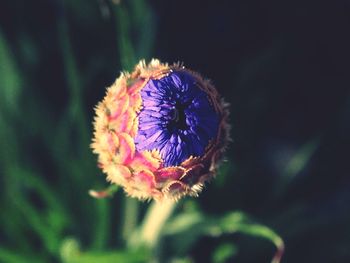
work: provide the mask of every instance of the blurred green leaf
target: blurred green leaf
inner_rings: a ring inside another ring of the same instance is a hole
[[[72,238],[68,238],[63,241],[60,254],[63,263],[112,263],[117,262],[140,263],[147,262],[150,256],[149,251],[143,249],[132,251],[134,250],[124,250],[109,252],[91,252],[93,251],[82,252],[79,245],[78,241]]]
[[[135,65],[136,61],[137,61],[133,45],[132,44],[130,34],[130,27],[131,27],[129,18],[131,17],[129,13],[130,12],[123,4],[119,4],[119,5],[115,7],[117,23],[119,51],[119,53],[123,70],[132,70]]]
[[[131,0],[130,3],[131,9],[132,14],[130,18],[131,19],[134,31],[137,31],[137,39],[135,42],[135,47],[136,59],[139,60],[140,58],[149,59],[154,45],[156,25],[154,19],[154,15],[147,1],[143,0]]]
[[[245,213],[237,211],[239,212],[231,212],[221,217],[210,217],[197,212],[180,214],[172,219],[165,227],[163,235],[175,240],[177,253],[182,254],[186,253],[200,237],[204,235],[218,237],[224,234],[228,234],[241,233],[266,239],[272,242],[277,248],[277,253],[271,262],[279,262],[284,250],[284,244],[282,239],[272,230],[266,226],[253,222]]]
[[[167,222],[165,229],[164,230],[164,234],[171,235],[176,234],[181,232],[185,232],[193,226],[199,224],[203,222],[203,215],[198,212],[194,211],[190,213],[185,213],[178,215],[172,220],[170,220],[168,224]]]
[[[0,30],[0,111],[3,111],[8,114],[9,113],[17,112],[19,105],[19,98],[22,82],[21,78],[21,74],[18,69],[15,60],[14,56],[10,49],[8,44]]]
[[[318,137],[303,145],[292,157],[288,163],[283,174],[281,175],[289,180],[293,178],[296,175],[303,170],[318,147],[320,142],[320,138]]]
[[[310,160],[315,152],[318,148],[320,144],[321,138],[320,136],[317,136],[300,147],[290,159],[286,165],[284,170],[282,171],[280,184],[278,186],[274,194],[278,196],[286,192],[286,189],[291,181],[301,172],[305,169]]]
[[[45,262],[38,257],[38,256],[35,258],[33,258],[29,255],[22,255],[20,252],[11,250],[1,247],[0,248],[0,262],[9,263],[32,263],[30,262],[36,263]]]
[[[36,176],[27,170],[24,170],[19,167],[14,167],[7,176],[20,178],[25,190],[22,194],[13,196],[12,201],[18,211],[22,216],[26,218],[26,226],[30,228],[42,241],[42,243],[50,253],[55,254],[58,250],[61,237],[63,231],[69,222],[68,215],[63,208],[52,190],[43,180],[41,177]],[[34,202],[31,202],[31,193],[35,193],[38,197],[39,201],[43,203],[44,207],[36,207]]]
[[[191,258],[187,257],[183,258],[174,258],[169,260],[169,263],[192,263],[194,262]]]
[[[85,153],[85,146],[89,144],[89,126],[87,123],[87,118],[84,111],[82,97],[83,99],[82,89],[83,85],[80,74],[74,54],[73,49],[69,35],[69,30],[68,25],[66,19],[63,18],[59,20],[58,26],[58,30],[61,49],[64,64],[65,76],[69,92],[69,103],[66,114],[63,116],[61,126],[67,128],[76,129],[79,134],[79,141],[74,142],[76,143],[75,147],[79,148],[79,151]],[[69,131],[65,129],[62,130],[69,132]]]
[[[213,253],[212,257],[212,261],[215,263],[223,263],[231,257],[236,254],[238,250],[236,246],[230,243],[225,243],[218,246]]]
[[[155,39],[155,23],[152,10],[146,0],[131,0],[127,2],[123,1],[114,7],[116,14],[117,35],[118,37],[119,53],[123,70],[132,70],[137,62],[141,59],[150,59]]]

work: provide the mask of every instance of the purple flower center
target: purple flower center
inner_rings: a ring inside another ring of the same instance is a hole
[[[200,85],[192,75],[184,71],[173,71],[161,79],[157,80],[150,80],[141,91],[142,103],[142,108],[139,114],[139,121],[138,132],[135,139],[136,147],[138,151],[158,149],[166,167],[178,165],[191,156],[202,156],[210,140],[216,138],[219,124],[219,117],[210,102],[208,95],[197,86]]]

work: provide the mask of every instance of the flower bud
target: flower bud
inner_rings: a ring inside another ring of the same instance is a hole
[[[132,73],[122,73],[112,86],[107,89],[106,96],[96,107],[96,115],[94,123],[94,137],[91,147],[98,156],[98,164],[107,175],[108,181],[122,186],[128,195],[142,199],[151,199],[160,200],[164,198],[178,199],[186,195],[197,196],[206,181],[214,176],[219,161],[228,142],[228,110],[216,90],[209,81],[204,79],[198,74],[185,68],[179,64],[169,65],[154,59],[147,65],[142,60]]]

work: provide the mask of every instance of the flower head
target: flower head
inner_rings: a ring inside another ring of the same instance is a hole
[[[228,113],[225,105],[212,85],[198,74],[186,69],[178,64],[170,65],[161,63],[157,60],[153,60],[147,65],[142,60],[132,73],[123,73],[107,91],[105,98],[97,105],[94,126],[95,131],[92,146],[94,153],[98,154],[98,161],[101,168],[107,175],[107,180],[122,186],[129,195],[142,199],[153,199],[160,200],[164,198],[177,199],[185,195],[196,196],[201,190],[204,183],[215,175],[216,166],[228,141],[228,128],[227,119]]]

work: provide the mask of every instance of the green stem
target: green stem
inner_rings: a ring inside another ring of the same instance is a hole
[[[172,213],[177,203],[173,200],[168,200],[168,199],[161,202],[153,202],[147,213],[140,231],[139,236],[139,242],[151,248],[155,247],[158,241],[163,227],[165,223]]]

